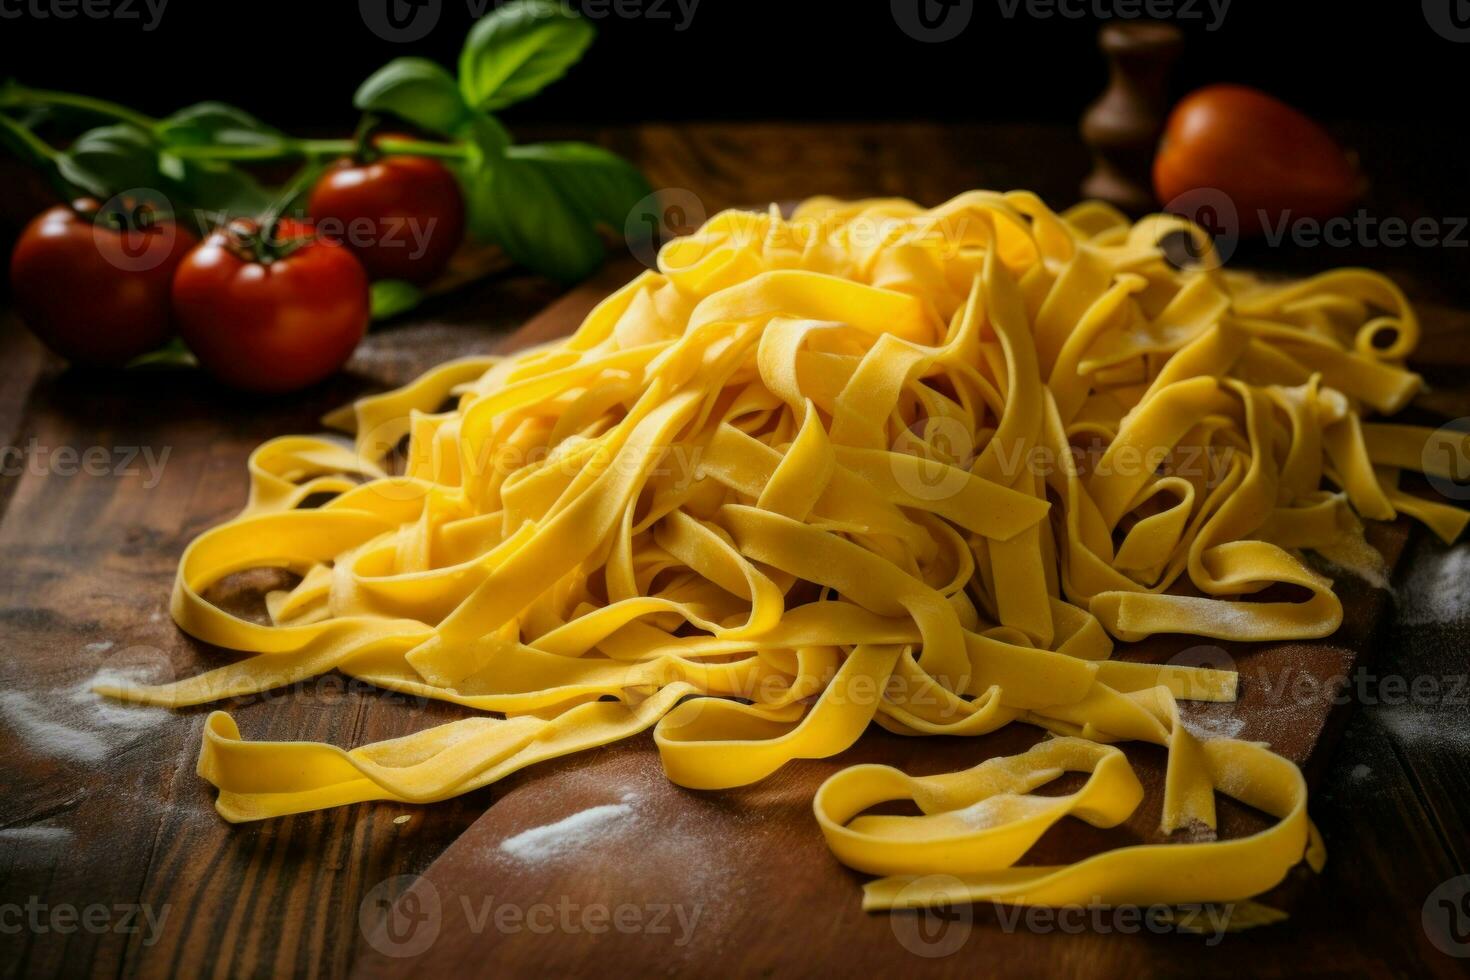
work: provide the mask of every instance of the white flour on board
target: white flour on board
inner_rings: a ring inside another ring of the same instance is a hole
[[[1463,714],[1450,711],[1435,705],[1404,704],[1387,706],[1378,711],[1376,717],[1388,730],[1410,745],[1423,747],[1428,746],[1445,753],[1470,754],[1470,728]]]
[[[23,736],[28,746],[50,756],[92,763],[100,762],[108,756],[108,746],[100,734],[56,720],[53,710],[36,698],[18,691],[2,691],[0,695],[0,715],[16,733]]]
[[[33,826],[29,827],[15,827],[0,829],[0,844],[10,843],[31,846],[58,845],[70,842],[74,836],[71,830],[62,827],[46,826]]]
[[[554,823],[528,829],[503,840],[498,847],[501,851],[522,862],[531,863],[558,858],[605,838],[609,832],[635,821],[637,817],[634,806],[637,797],[627,793],[621,803],[595,806],[581,811]]]
[[[1245,729],[1245,719],[1232,714],[1229,709],[1220,705],[1211,705],[1200,707],[1181,704],[1180,718],[1186,729],[1198,738],[1206,740],[1217,738],[1235,738]]]
[[[1406,582],[1401,590],[1400,624],[1410,626],[1453,623],[1470,617],[1470,547],[1460,546],[1436,553],[1423,551],[1410,566]]]
[[[18,690],[0,691],[0,717],[14,733],[24,738],[27,749],[56,758],[91,764],[101,763],[116,750],[132,742],[143,730],[157,726],[172,716],[166,709],[128,705],[99,697],[90,689],[99,681],[136,681],[142,679],[134,672],[105,670],[69,688],[47,692],[26,693]]]
[[[131,704],[99,696],[92,689],[96,684],[104,682],[120,686],[152,683],[158,681],[149,668],[119,669],[103,668],[92,677],[69,689],[68,701],[86,710],[87,717],[96,725],[107,728],[136,730],[156,726],[173,716],[167,708]]]

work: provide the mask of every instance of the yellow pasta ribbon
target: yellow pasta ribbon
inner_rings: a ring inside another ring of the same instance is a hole
[[[280,437],[250,456],[250,499],[240,515],[194,540],[181,558],[171,611],[190,635],[248,656],[201,675],[158,686],[100,683],[104,695],[176,707],[281,687],[334,669],[383,688],[463,705],[467,718],[351,751],[311,742],[247,742],[225,712],[209,715],[199,765],[226,820],[247,821],[376,799],[425,804],[479,788],[529,765],[650,730],[669,779],[696,790],[750,785],[794,760],[838,755],[874,724],[903,735],[980,735],[1017,722],[1049,733],[1032,749],[957,773],[916,778],[882,765],[841,769],[815,795],[815,819],[839,861],[881,877],[865,886],[864,907],[882,909],[980,900],[1021,904],[1243,901],[1272,887],[1301,859],[1321,865],[1300,771],[1259,743],[1197,738],[1180,722],[1176,700],[1233,701],[1238,678],[1228,671],[1112,660],[1113,643],[1169,632],[1233,640],[1314,639],[1337,629],[1343,608],[1308,551],[1339,561],[1364,555],[1361,519],[1413,515],[1448,539],[1464,530],[1464,512],[1399,489],[1405,469],[1443,478],[1470,452],[1455,433],[1362,421],[1364,411],[1397,411],[1422,387],[1404,363],[1419,337],[1413,309],[1386,278],[1354,268],[1284,285],[1166,261],[1159,240],[1181,229],[1207,246],[1202,231],[1170,215],[1130,223],[1100,204],[1054,214],[1032,194],[972,191],[930,210],[902,200],[807,201],[792,214],[726,211],[662,250],[659,265],[605,299],[570,338],[509,356],[460,359],[328,417],[354,437]],[[1169,752],[1160,834],[1191,830],[1190,841],[1122,847],[1058,868],[1023,864],[1035,840],[1064,818],[1113,827],[1135,812],[1143,791],[1117,741],[1150,741]],[[295,573],[296,585],[267,595],[268,624],[231,616],[207,598],[229,576],[266,566]],[[1210,840],[1218,792],[1276,817],[1270,829],[1240,840]],[[1066,771],[1089,774],[1070,796],[1036,793]],[[912,800],[920,816],[865,813],[893,800]]]

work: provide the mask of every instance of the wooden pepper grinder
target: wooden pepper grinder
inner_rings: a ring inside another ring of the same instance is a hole
[[[1182,47],[1182,34],[1176,26],[1167,23],[1134,21],[1109,24],[1100,31],[1099,44],[1110,63],[1110,83],[1103,95],[1088,108],[1081,121],[1082,137],[1092,151],[1094,167],[1081,188],[1084,197],[1104,200],[1135,216],[1156,210],[1151,178],[1152,162],[1166,119],[1166,89],[1169,72]]]

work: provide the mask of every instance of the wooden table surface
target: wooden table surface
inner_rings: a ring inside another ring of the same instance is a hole
[[[405,875],[419,874],[504,793],[495,786],[428,808],[369,803],[236,828],[213,812],[212,791],[193,771],[205,708],[175,713],[99,708],[83,689],[99,669],[189,673],[221,656],[181,635],[167,616],[167,598],[178,555],[191,537],[232,514],[245,501],[244,459],[253,446],[276,434],[312,431],[319,414],[360,392],[402,382],[441,359],[487,348],[559,296],[558,288],[531,277],[510,275],[468,287],[372,334],[343,376],[300,396],[262,401],[223,394],[193,372],[141,371],[89,378],[62,369],[6,313],[0,326],[0,447],[9,447],[0,483],[0,767],[0,975],[347,974],[360,947],[359,911]],[[1470,549],[1445,549],[1421,535],[1412,540],[1397,580],[1398,609],[1379,639],[1372,671],[1351,679],[1348,732],[1322,772],[1311,810],[1327,840],[1331,860],[1299,913],[1283,926],[1227,938],[1215,947],[1187,935],[1108,935],[1099,946],[1059,933],[1047,936],[1048,966],[1075,975],[1126,968],[1137,974],[1298,974],[1461,975],[1465,964],[1436,948],[1470,928],[1470,913],[1446,925],[1435,890],[1470,869],[1470,685],[1465,684]],[[710,124],[557,133],[601,140],[640,162],[656,187],[685,189],[703,210],[811,195],[906,195],[931,204],[970,187],[1032,187],[1057,206],[1071,203],[1086,160],[1069,130],[1033,126]],[[1465,346],[1470,320],[1446,308],[1470,308],[1463,249],[1242,249],[1242,260],[1293,272],[1361,262],[1389,271],[1416,297],[1442,305],[1422,362],[1435,388],[1424,404],[1452,416],[1470,415]],[[330,675],[284,694],[254,696],[229,705],[247,734],[311,738],[348,746],[401,735],[462,715],[458,708],[375,692]],[[1449,178],[1432,131],[1378,128],[1349,131],[1375,180],[1366,208],[1379,215],[1450,217]],[[994,928],[977,928],[951,956],[911,958],[915,972],[1010,974],[1036,965],[1009,961]],[[804,921],[793,921],[762,956],[730,954],[743,970],[779,977],[809,971],[780,952],[803,944]],[[671,954],[671,972],[700,972]],[[610,752],[603,766],[627,766]]]

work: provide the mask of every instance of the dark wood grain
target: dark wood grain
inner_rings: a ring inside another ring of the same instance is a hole
[[[146,904],[165,917],[161,933],[24,931],[0,936],[0,967],[7,973],[199,972],[223,963],[234,976],[284,971],[341,974],[349,962],[359,896],[384,876],[420,869],[485,808],[488,794],[415,813],[405,825],[391,822],[401,811],[366,806],[234,829],[213,814],[211,794],[193,772],[204,710],[148,714],[101,706],[79,693],[97,670],[140,666],[181,677],[223,662],[221,654],[180,634],[167,615],[167,599],[178,555],[189,538],[232,514],[245,502],[244,459],[255,444],[278,433],[315,430],[320,413],[359,392],[399,383],[444,358],[487,345],[557,294],[548,283],[519,280],[483,285],[472,309],[432,309],[418,324],[374,333],[342,378],[303,397],[276,400],[245,399],[218,391],[193,372],[146,372],[93,377],[61,370],[10,322],[3,336],[15,356],[4,363],[17,373],[29,362],[41,370],[0,393],[25,407],[5,416],[7,445],[27,447],[29,461],[48,451],[101,447],[115,458],[142,446],[164,461],[155,486],[140,461],[138,475],[67,473],[29,464],[0,483],[8,507],[0,524],[0,620],[4,629],[0,689],[9,693],[0,720],[8,760],[1,771],[0,880],[7,903],[41,895],[49,907]],[[440,705],[354,688],[330,676],[289,691],[236,700],[231,706],[247,731],[315,738],[350,745],[404,734],[455,716]],[[63,726],[73,734],[37,738],[36,724]]]
[[[692,822],[664,843],[593,852],[587,863],[538,876],[494,864],[480,892],[518,903],[566,893],[612,900],[660,880],[665,904],[693,895],[710,907],[695,939],[726,934],[711,964],[659,932],[586,943],[587,936],[505,936],[452,965],[478,973],[579,968],[617,974],[621,965],[657,959],[660,971],[749,970],[784,976],[898,962],[904,971],[1175,975],[1180,973],[1458,975],[1458,964],[1431,947],[1419,919],[1424,899],[1440,882],[1466,872],[1470,716],[1450,692],[1404,705],[1352,688],[1328,724],[1349,721],[1339,750],[1315,756],[1319,788],[1312,805],[1332,855],[1324,875],[1297,882],[1291,922],[1206,952],[1201,940],[1181,936],[1005,935],[993,912],[979,910],[963,948],[949,957],[882,960],[904,950],[887,919],[857,912],[858,876],[834,865],[809,821],[810,788],[833,766],[887,751],[919,772],[968,764],[996,746],[941,740],[902,742],[879,734],[837,761],[796,765],[729,805],[669,787],[640,740],[537,768],[489,789],[427,809],[375,803],[235,828],[222,823],[194,767],[204,710],[121,720],[76,693],[99,668],[143,665],[182,676],[221,662],[223,654],[184,638],[167,618],[166,601],[177,557],[190,537],[233,513],[245,500],[244,457],[266,437],[312,430],[320,413],[362,392],[402,382],[439,360],[491,348],[559,294],[549,282],[505,275],[435,300],[411,317],[375,331],[343,377],[292,399],[250,400],[225,394],[187,370],[86,377],[62,369],[8,316],[0,317],[0,446],[169,450],[158,484],[141,474],[65,475],[45,466],[0,475],[0,714],[0,904],[87,908],[142,903],[166,916],[159,932],[0,930],[0,975],[347,975],[360,951],[359,907],[423,871],[484,814],[490,848],[507,832],[560,818],[591,798],[565,789],[580,779],[600,793],[628,782],[649,805],[648,830],[681,814]],[[849,196],[899,193],[932,204],[969,187],[1032,187],[1057,206],[1069,204],[1088,161],[1069,126],[715,124],[542,132],[528,136],[593,138],[638,160],[656,186],[689,190],[705,210],[826,193]],[[1428,306],[1425,369],[1435,386],[1427,407],[1470,415],[1470,385],[1464,383],[1467,289],[1455,251],[1246,250],[1253,263],[1300,273],[1354,262],[1387,269]],[[297,689],[229,704],[249,737],[320,738],[346,747],[419,730],[461,713],[325,678]],[[1369,206],[1386,215],[1443,214],[1425,193],[1444,168],[1436,136],[1405,127],[1346,134],[1377,176]],[[1401,617],[1375,641],[1379,677],[1465,676],[1467,596],[1454,614],[1429,624]],[[1404,562],[1411,572],[1444,555],[1440,545],[1415,539]],[[677,846],[707,829],[721,829],[715,854],[698,855]],[[809,869],[780,885],[753,861],[757,849],[773,867]],[[583,305],[630,270],[626,265],[570,302]],[[577,314],[566,307],[534,328],[548,336]],[[70,727],[69,741],[36,737],[37,722]],[[1270,651],[1239,654],[1242,669],[1268,662]],[[1382,599],[1364,591],[1349,600],[1354,609]]]

